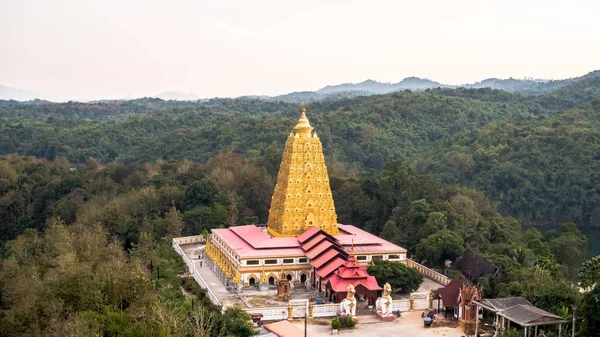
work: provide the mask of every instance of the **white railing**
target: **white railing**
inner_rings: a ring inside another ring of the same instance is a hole
[[[339,304],[322,304],[314,305],[313,308],[313,312],[312,310],[313,317],[329,317],[336,316],[339,309]]]
[[[189,244],[197,243],[201,243],[205,242],[205,240],[204,236],[200,235],[196,235],[194,236],[190,236],[175,238],[173,240],[175,243],[176,241],[178,245]]]
[[[182,238],[177,238],[173,240],[172,246],[175,250],[184,260],[187,266],[190,273],[196,281],[200,286],[202,288],[206,290],[206,296],[210,299],[212,303],[218,306],[222,306],[220,302],[216,296],[208,286],[195,267],[194,261],[190,260],[180,247],[177,240]]]
[[[406,262],[407,266],[417,269],[422,275],[444,286],[450,283],[450,279],[446,276],[429,268],[410,259],[407,259]]]
[[[288,307],[284,306],[278,307],[268,307],[246,308],[242,309],[249,314],[263,314],[262,320],[283,320],[288,318]],[[304,315],[302,312],[302,318]]]
[[[398,311],[396,310],[405,311],[409,311],[410,309],[410,300],[406,299],[402,299],[404,300],[393,300],[392,303],[391,308],[392,306],[392,311]]]
[[[429,297],[430,293],[428,292],[419,292],[417,293],[411,293],[412,298],[413,297],[414,301],[414,305],[413,309],[416,310],[423,310],[429,308]]]

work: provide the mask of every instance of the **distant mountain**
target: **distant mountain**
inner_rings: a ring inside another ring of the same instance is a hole
[[[39,94],[20,89],[13,88],[0,85],[0,100],[6,100],[27,101],[32,100],[37,98],[41,98]]]
[[[318,94],[329,94],[339,92],[349,92],[358,91],[373,94],[383,94],[403,90],[422,90],[432,88],[442,87],[445,86],[437,82],[416,77],[408,77],[397,83],[383,83],[371,80],[367,80],[363,82],[355,84],[353,83],[348,83],[337,85],[330,85],[316,91]]]
[[[571,78],[559,80],[524,79],[517,79],[511,78],[507,79],[489,78],[482,81],[471,84],[460,85],[461,87],[474,88],[489,88],[503,90],[510,92],[518,92],[525,95],[539,95],[549,93],[580,81],[588,79],[595,78],[600,76],[600,71],[597,70],[580,77]]]
[[[161,100],[187,101],[195,101],[200,100],[200,97],[190,93],[174,92],[162,92],[152,97],[163,99]]]

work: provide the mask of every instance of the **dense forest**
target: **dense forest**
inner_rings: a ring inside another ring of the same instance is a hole
[[[440,88],[417,92],[404,91],[383,95],[361,96],[314,102],[308,108],[309,117],[321,138],[330,169],[353,177],[372,169],[379,173],[387,162],[398,160],[415,164],[421,173],[432,173],[446,185],[458,183],[483,190],[494,201],[499,203],[502,213],[533,224],[576,222],[578,226],[598,226],[598,167],[600,158],[594,152],[597,147],[598,108],[600,96],[600,72],[595,72],[547,94],[529,96],[495,89]],[[0,105],[0,154],[18,153],[52,160],[62,156],[74,163],[84,163],[91,157],[106,165],[111,162],[144,164],[158,160],[185,159],[204,163],[221,151],[241,154],[264,167],[273,178],[276,174],[287,132],[297,118],[299,105],[246,98],[185,102],[167,101],[146,98],[132,101],[111,101],[92,103],[63,103],[3,101]]]
[[[173,236],[203,233],[216,227],[265,222],[285,139],[298,117],[298,104],[243,98],[188,102],[175,102],[150,99],[88,103],[0,102],[0,297],[0,336],[250,336],[246,314],[233,307],[225,316],[214,310],[197,285],[183,277],[183,265],[168,243]],[[600,324],[595,315],[599,301],[600,263],[596,258],[584,263],[589,242],[578,228],[599,225],[600,185],[600,76],[588,76],[549,93],[530,96],[493,89],[430,89],[423,92],[402,91],[384,95],[345,97],[314,102],[308,106],[308,116],[323,143],[338,219],[342,223],[352,224],[406,247],[413,258],[433,268],[442,268],[447,260],[456,261],[470,249],[502,268],[503,279],[481,278],[486,297],[523,296],[539,307],[567,317],[573,302],[581,308],[583,337]],[[526,226],[547,223],[557,224],[557,230],[541,232]],[[593,291],[582,295],[572,283],[576,280]]]
[[[204,232],[213,228],[265,221],[273,185],[270,175],[264,168],[238,154],[220,153],[203,164],[184,160],[162,160],[145,164],[103,164],[93,158],[82,164],[71,163],[61,156],[51,161],[11,154],[0,158],[0,210],[4,247],[0,270],[0,323],[2,336],[82,336],[91,335],[152,336],[185,335],[195,336],[248,335],[247,316],[235,307],[223,316],[193,309],[194,301],[209,309],[210,303],[194,282],[176,276],[183,273],[182,261],[169,246],[170,237]],[[456,260],[470,248],[502,267],[504,278],[499,282],[492,278],[480,278],[488,297],[505,296],[523,296],[544,309],[559,313],[573,303],[587,303],[568,281],[577,279],[588,243],[573,223],[565,223],[559,231],[541,233],[534,229],[523,232],[518,221],[501,215],[490,200],[478,190],[458,186],[444,187],[432,175],[421,175],[414,168],[399,161],[387,163],[382,172],[350,177],[333,174],[330,179],[340,223],[352,223],[408,248],[415,259],[432,267],[441,267],[446,260]]]

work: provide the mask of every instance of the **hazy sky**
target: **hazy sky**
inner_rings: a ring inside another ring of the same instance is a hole
[[[168,91],[190,92],[202,97],[266,94],[271,95],[304,90],[315,90],[326,85],[370,79],[395,83],[406,76],[419,76],[450,84],[471,82],[490,77],[564,78],[578,76],[600,67],[600,1],[503,0],[377,1],[292,1],[282,0],[268,1],[86,0],[0,0],[0,84],[33,91],[55,100],[136,97]]]

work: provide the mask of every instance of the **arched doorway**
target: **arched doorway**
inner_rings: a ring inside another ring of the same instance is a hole
[[[287,280],[291,282],[292,280],[292,276],[293,275],[289,274],[286,276]]]
[[[275,285],[275,278],[276,277],[270,276],[268,280],[270,286],[271,285]]]
[[[301,283],[305,284],[303,283],[305,283],[307,279],[307,275],[303,273],[302,272],[300,279]]]
[[[249,286],[256,286],[256,279],[254,277],[250,277],[252,278],[249,278]]]

